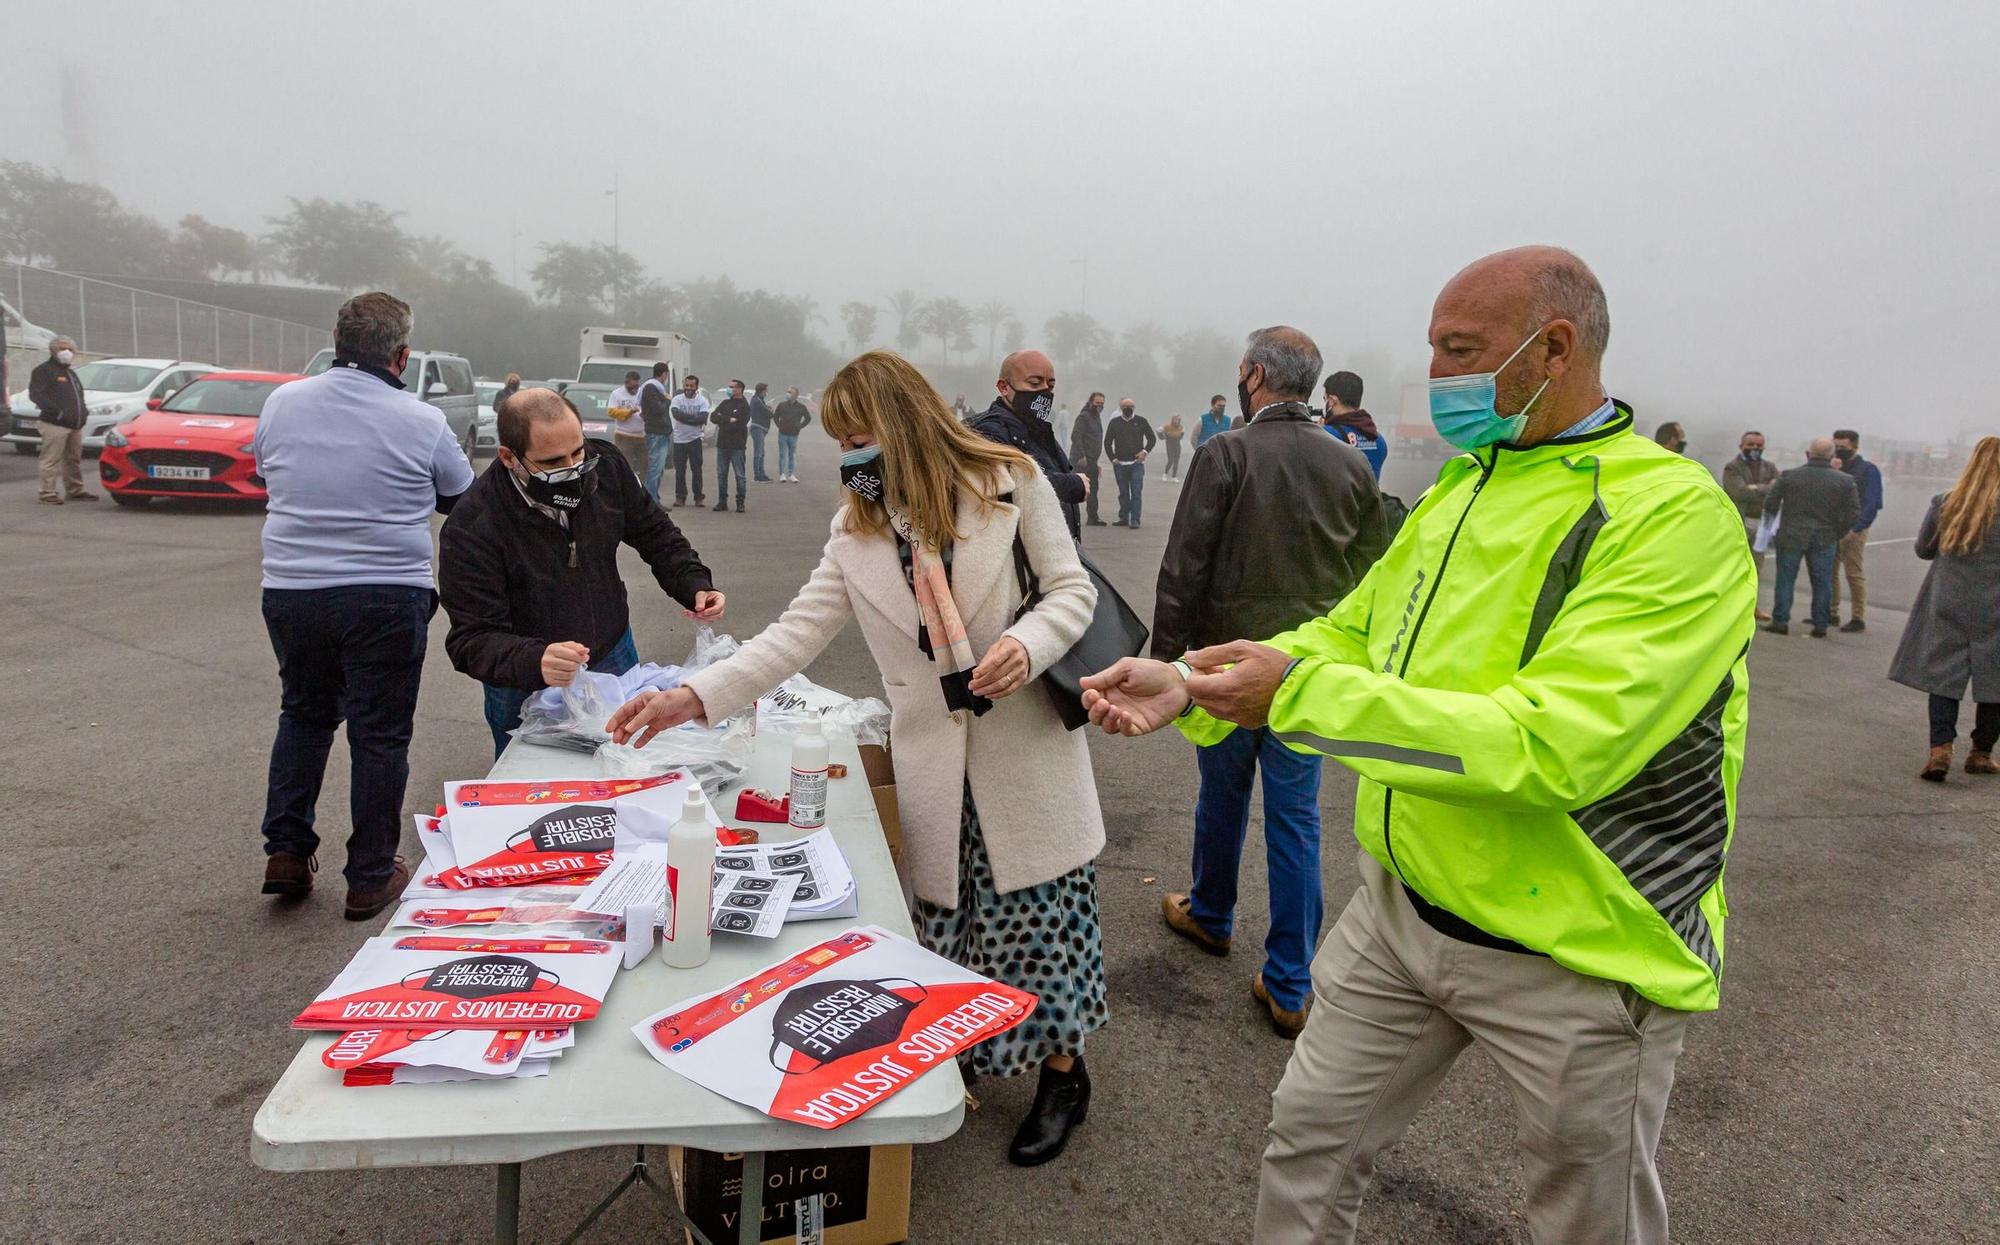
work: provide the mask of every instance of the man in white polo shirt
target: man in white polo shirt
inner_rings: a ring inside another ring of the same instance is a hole
[[[429,515],[448,511],[474,475],[440,411],[405,390],[399,376],[408,359],[412,317],[407,303],[377,291],[352,297],[337,313],[334,363],[326,373],[279,387],[264,406],[252,447],[269,496],[263,535],[263,612],[282,678],[281,712],[272,751],[263,831],[267,861],[263,893],[294,898],[309,893],[316,864],[315,809],[334,732],[345,721],[352,762],[345,916],[364,921],[395,901],[410,877],[398,855],[411,734],[430,620],[436,608]]]
[[[684,378],[681,393],[673,398],[669,408],[672,421],[672,453],[675,476],[675,505],[685,505],[688,499],[688,473],[691,468],[695,503],[698,507],[705,502],[703,481],[704,431],[709,421],[711,407],[708,398],[700,392],[698,376],[689,375]]]

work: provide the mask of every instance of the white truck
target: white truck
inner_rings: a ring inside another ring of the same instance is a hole
[[[668,363],[672,372],[667,387],[676,389],[691,367],[691,343],[687,337],[671,331],[596,327],[586,327],[581,332],[577,384],[623,384],[626,371],[637,370],[643,379],[650,379],[654,363]]]

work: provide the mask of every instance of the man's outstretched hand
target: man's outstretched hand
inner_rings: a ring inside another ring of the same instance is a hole
[[[1189,703],[1187,687],[1178,671],[1168,663],[1139,658],[1124,658],[1107,670],[1083,679],[1083,703],[1092,721],[1107,733],[1134,737],[1147,734],[1173,722]]]
[[[1197,672],[1186,683],[1186,691],[1195,704],[1216,718],[1254,729],[1267,725],[1270,704],[1293,661],[1292,656],[1269,646],[1240,640],[1191,652],[1184,658]]]

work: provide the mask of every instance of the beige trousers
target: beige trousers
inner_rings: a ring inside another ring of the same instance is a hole
[[[1668,1240],[1667,1209],[1653,1160],[1689,1014],[1655,1006],[1623,985],[1574,973],[1545,957],[1480,947],[1441,934],[1422,921],[1390,874],[1363,852],[1363,882],[1313,960],[1313,1008],[1278,1088],[1263,1161],[1254,1236],[1259,1245],[1342,1245],[1355,1239],[1357,1214],[1379,1153],[1396,1142],[1463,1050],[1475,1043],[1497,1064],[1517,1109],[1519,1154],[1526,1170],[1528,1227],[1537,1245],[1651,1245]]]
[[[62,427],[43,420],[38,425],[41,438],[39,457],[39,479],[40,495],[45,498],[76,497],[85,492],[81,472],[81,456],[82,430]]]
[[[646,481],[649,457],[646,438],[642,436],[631,436],[615,433],[613,438],[615,446],[643,485]]]
[[[1755,548],[1755,542],[1760,521],[1755,519],[1745,519],[1744,523],[1747,539],[1751,545],[1756,573],[1761,578],[1765,560],[1768,551],[1760,551]]]
[[[1831,609],[1837,623],[1841,596],[1841,581],[1844,574],[1849,584],[1852,605],[1851,618],[1858,620],[1865,619],[1866,587],[1864,559],[1867,531],[1847,533],[1840,538],[1837,547],[1837,558],[1832,586]]]

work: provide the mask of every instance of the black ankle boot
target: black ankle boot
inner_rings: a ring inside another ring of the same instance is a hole
[[[1016,1132],[1008,1152],[1009,1162],[1026,1167],[1044,1164],[1060,1156],[1073,1129],[1085,1121],[1090,1097],[1091,1085],[1083,1059],[1078,1057],[1069,1073],[1060,1073],[1046,1066],[1042,1068],[1034,1104]]]

